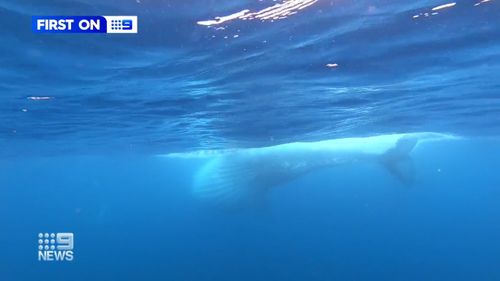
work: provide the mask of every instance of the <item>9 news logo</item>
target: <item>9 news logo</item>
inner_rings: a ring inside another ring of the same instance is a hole
[[[138,33],[138,16],[32,16],[32,31],[35,33],[111,33]]]
[[[38,233],[38,261],[73,261],[74,257],[74,233]]]

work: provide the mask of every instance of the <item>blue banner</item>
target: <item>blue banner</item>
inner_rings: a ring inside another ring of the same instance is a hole
[[[107,33],[107,22],[105,16],[32,16],[32,29],[34,33]]]

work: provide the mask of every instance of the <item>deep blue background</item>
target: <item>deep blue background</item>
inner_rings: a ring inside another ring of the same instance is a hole
[[[500,276],[500,207],[499,140],[463,140],[424,144],[412,153],[417,172],[415,184],[409,186],[402,184],[377,164],[356,164],[317,171],[271,192],[265,207],[238,211],[214,209],[195,200],[190,193],[192,175],[202,163],[191,160],[176,160],[154,157],[62,157],[2,161],[0,179],[0,245],[2,252],[0,259],[1,281],[43,280],[327,280],[497,280]],[[75,261],[63,263],[37,262],[37,233],[45,231],[70,231],[75,233]]]

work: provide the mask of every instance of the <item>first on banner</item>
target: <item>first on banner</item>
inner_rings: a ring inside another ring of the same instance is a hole
[[[32,29],[34,33],[138,33],[138,20],[137,16],[32,16]]]

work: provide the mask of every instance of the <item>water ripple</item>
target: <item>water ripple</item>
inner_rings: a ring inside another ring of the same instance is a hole
[[[500,100],[498,94],[500,66],[500,3],[494,0],[445,2],[432,0],[404,2],[387,1],[299,0],[277,1],[268,0],[208,1],[132,1],[116,4],[93,0],[53,0],[35,4],[24,1],[0,1],[1,31],[0,46],[0,117],[3,121],[0,127],[1,154],[74,152],[85,153],[119,151],[158,153],[204,149],[261,146],[296,141],[308,141],[395,132],[426,131],[450,132],[461,135],[498,135],[500,131]],[[25,28],[34,14],[106,14],[111,13],[139,15],[140,33],[134,36],[40,35]]]

